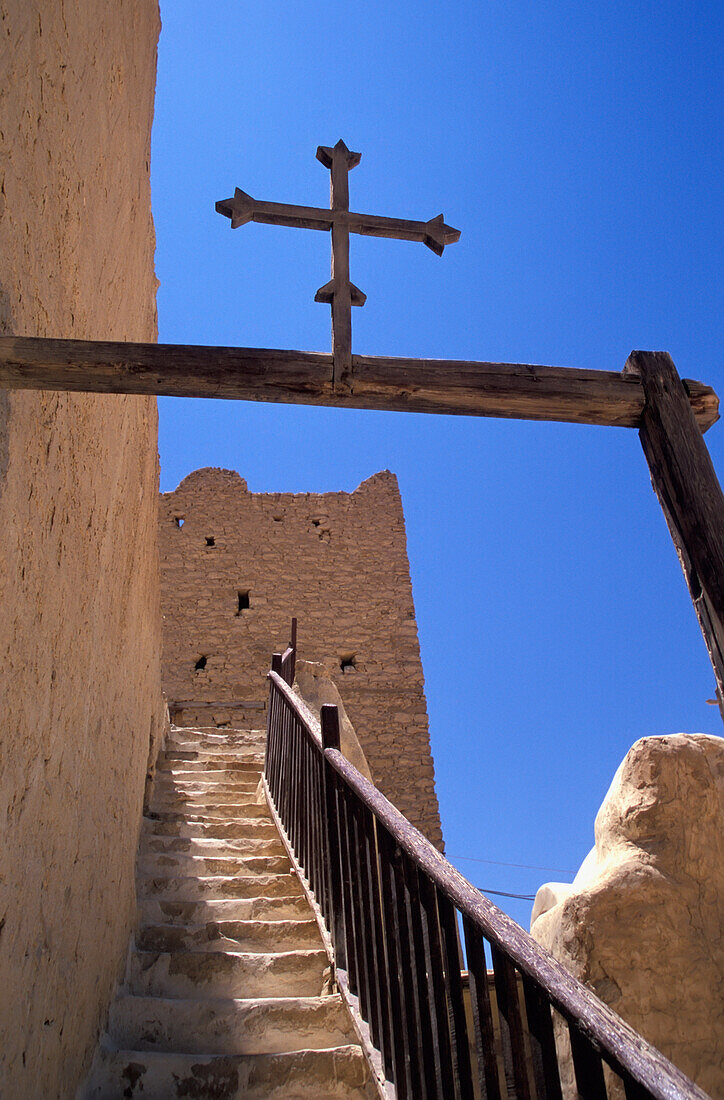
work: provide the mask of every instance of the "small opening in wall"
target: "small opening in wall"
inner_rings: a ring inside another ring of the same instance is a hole
[[[195,662],[195,670],[202,670],[206,668],[207,664],[207,658],[204,654]]]
[[[215,546],[215,538],[212,536],[207,536],[205,539],[206,546],[211,547]]]
[[[348,653],[346,654],[342,654],[340,658],[340,668],[342,672],[345,672],[356,669],[356,655],[353,653]]]
[[[275,523],[276,522],[282,522],[283,520],[283,515],[279,514],[277,514],[272,517]]]
[[[174,519],[175,524],[179,529],[183,526],[185,521],[185,517],[181,516],[175,516]]]
[[[238,603],[236,615],[240,615],[245,610],[250,609],[250,594],[248,590],[246,591],[240,591],[237,593]]]
[[[313,526],[318,527],[320,526],[321,522],[319,519],[314,519],[311,521]]]

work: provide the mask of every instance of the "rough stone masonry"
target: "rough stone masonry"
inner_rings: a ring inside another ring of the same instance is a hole
[[[351,493],[252,493],[237,472],[209,468],[195,471],[161,499],[160,540],[164,626],[163,683],[170,703],[213,703],[217,707],[184,707],[183,723],[232,724],[243,703],[261,706],[266,695],[265,675],[272,653],[287,646],[291,616],[298,616],[301,658],[322,663],[339,691],[365,753],[376,784],[399,809],[439,847],[442,840],[401,500],[396,478],[388,470],[375,474]]]

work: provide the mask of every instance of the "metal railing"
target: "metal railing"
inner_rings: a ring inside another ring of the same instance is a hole
[[[323,705],[319,724],[292,690],[297,624],[285,655],[274,654],[270,679],[265,780],[277,814],[329,930],[337,972],[353,995],[381,1059],[382,1073],[399,1098],[555,1100],[571,1093],[589,1100],[624,1094],[627,1100],[706,1099],[702,1091],[555,960],[517,924],[471,885],[341,752],[337,707]],[[460,965],[463,943],[467,964],[469,995]]]

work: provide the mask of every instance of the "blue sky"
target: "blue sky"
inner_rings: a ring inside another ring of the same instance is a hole
[[[701,3],[376,2],[163,3],[152,173],[161,341],[329,350],[329,309],[312,300],[329,275],[329,240],[325,234],[249,224],[233,233],[213,205],[238,186],[258,198],[325,206],[330,175],[315,159],[316,146],[342,139],[363,158],[349,178],[352,209],[423,220],[442,212],[463,237],[439,259],[419,244],[353,237],[350,275],[368,299],[353,315],[354,350],[360,353],[541,363],[619,370],[633,347],[670,350],[681,376],[699,378],[724,393],[719,326],[721,311],[721,5]],[[160,399],[162,489],[167,490],[199,465],[237,468],[254,492],[351,490],[379,468],[396,472],[402,493],[444,832],[452,861],[478,886],[531,895],[542,882],[567,876],[505,863],[575,870],[592,844],[594,816],[618,764],[634,739],[679,730],[721,734],[710,666],[636,434],[632,430],[226,402]],[[724,470],[724,430],[717,424],[706,436],[717,470]],[[530,903],[495,899],[527,927]]]

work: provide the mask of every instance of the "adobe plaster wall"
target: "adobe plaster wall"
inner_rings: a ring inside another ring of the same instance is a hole
[[[9,1097],[71,1097],[92,1052],[102,1018],[123,963],[134,912],[134,864],[150,741],[161,733],[157,540],[157,425],[154,399],[0,391],[0,663],[2,682],[0,725],[0,1094]],[[157,0],[56,0],[0,0],[0,333],[61,337],[150,340],[156,339],[154,237],[150,210],[149,159],[159,20]]]
[[[633,745],[617,771],[595,820],[595,845],[571,884],[551,883],[539,889],[531,920],[531,934],[557,959],[714,1098],[724,1094],[724,739],[704,734],[675,734],[642,738]],[[576,1096],[570,1060],[564,1066],[564,1096]],[[621,1088],[610,1095],[623,1096]]]
[[[272,651],[286,648],[292,615],[299,617],[299,658],[323,663],[336,684],[379,788],[436,844],[442,845],[441,833],[401,501],[396,478],[388,471],[376,474],[352,492],[319,494],[251,493],[237,472],[204,468],[188,475],[175,491],[161,496],[160,540],[164,626],[163,681],[169,700],[196,702],[264,701],[267,691],[265,676]],[[205,710],[186,708],[183,722],[233,722],[238,712],[223,706]],[[239,611],[239,593],[248,593],[249,608]],[[342,672],[342,659],[353,657],[355,667]],[[196,662],[205,657],[205,668],[196,670]]]

